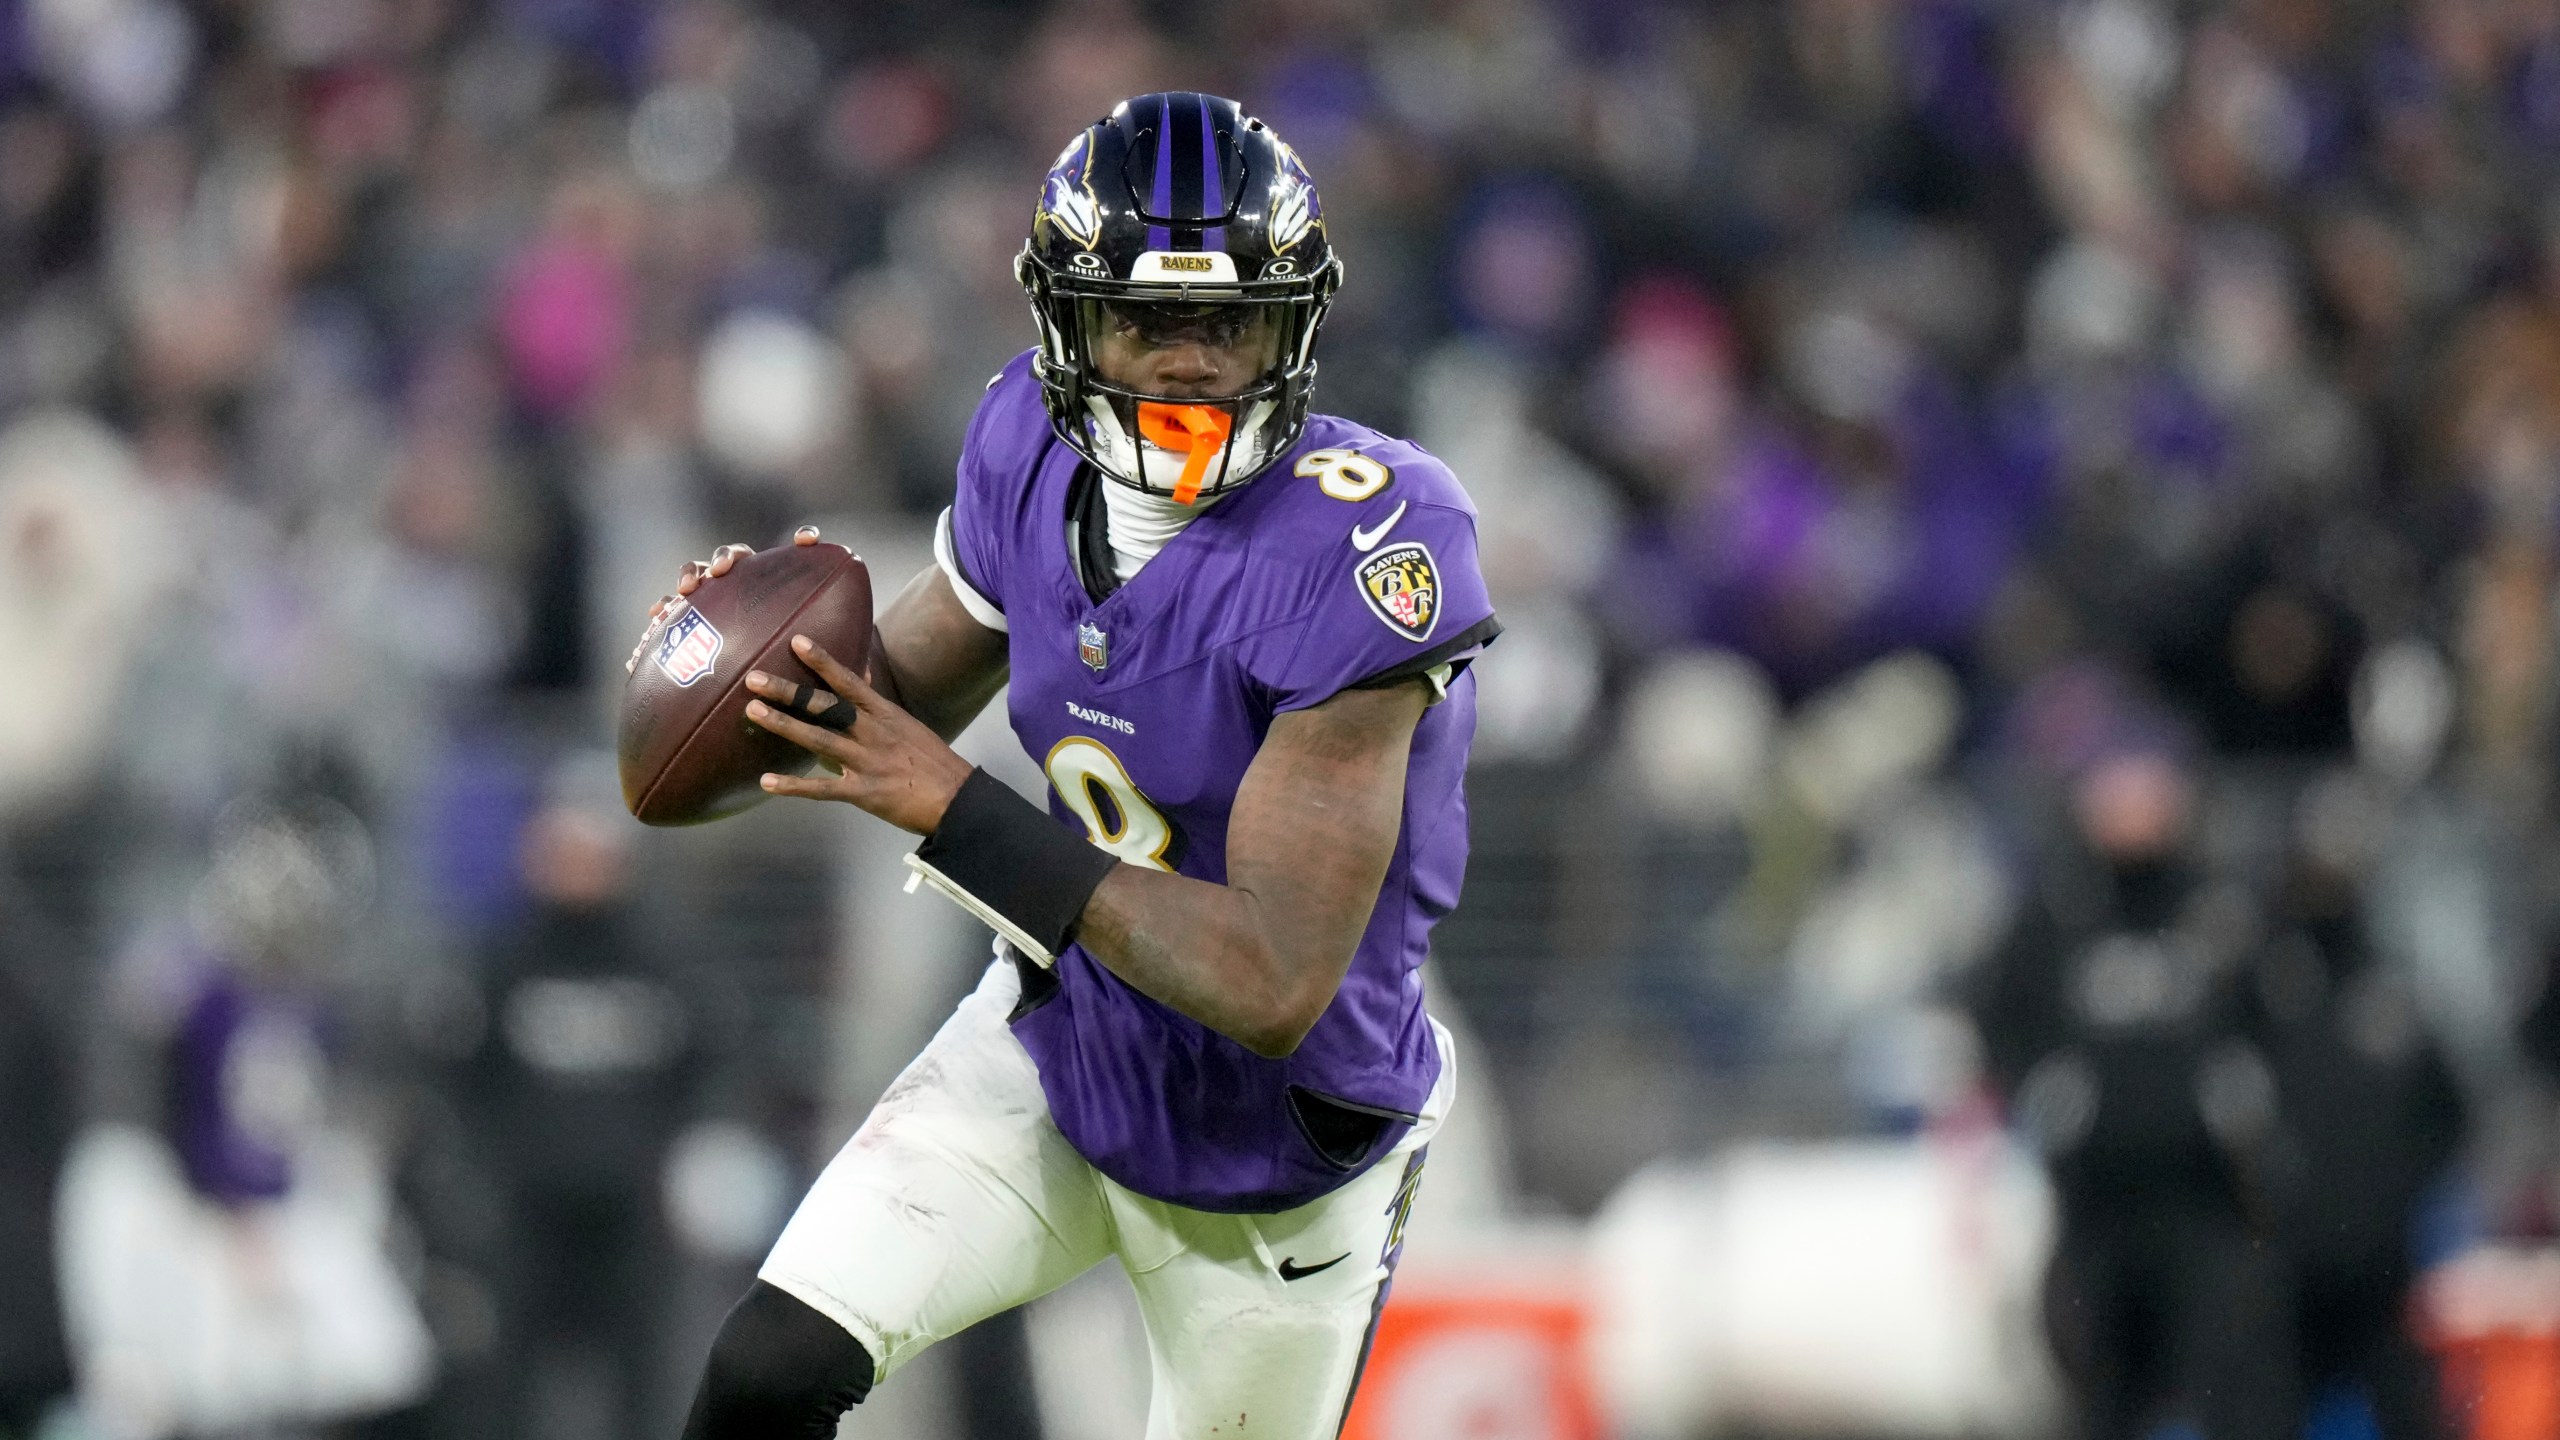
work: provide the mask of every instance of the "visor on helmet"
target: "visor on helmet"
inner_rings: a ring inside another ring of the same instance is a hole
[[[1079,302],[1088,363],[1099,377],[1139,395],[1160,392],[1144,373],[1150,356],[1158,352],[1200,346],[1217,371],[1217,383],[1211,393],[1184,398],[1225,398],[1254,388],[1275,377],[1284,351],[1285,307],[1257,302],[1189,303],[1084,297]]]

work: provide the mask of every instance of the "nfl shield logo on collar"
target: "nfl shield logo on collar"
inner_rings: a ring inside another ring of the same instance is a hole
[[[1108,638],[1106,633],[1091,621],[1079,622],[1077,629],[1077,648],[1079,657],[1088,667],[1097,672],[1103,671],[1108,662]]]
[[[653,659],[658,666],[678,687],[690,687],[710,672],[724,644],[721,635],[698,610],[689,607],[661,633]]]

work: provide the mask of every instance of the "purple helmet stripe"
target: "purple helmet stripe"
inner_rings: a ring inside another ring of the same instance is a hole
[[[1196,244],[1200,221],[1205,217],[1203,186],[1206,160],[1200,151],[1199,132],[1192,122],[1192,113],[1203,105],[1199,96],[1184,93],[1175,97],[1171,121],[1173,169],[1171,209],[1165,215],[1174,228],[1176,247],[1185,247],[1187,229],[1189,242]]]
[[[1208,216],[1224,214],[1226,209],[1226,190],[1212,119],[1212,109],[1203,96],[1199,103],[1203,173],[1202,214]],[[1224,249],[1224,226],[1209,226],[1201,234],[1201,249],[1211,251]]]
[[[1149,214],[1168,217],[1172,212],[1172,107],[1173,97],[1168,94],[1160,99],[1156,138],[1157,142]],[[1171,249],[1171,233],[1168,227],[1151,225],[1148,232],[1150,249]]]

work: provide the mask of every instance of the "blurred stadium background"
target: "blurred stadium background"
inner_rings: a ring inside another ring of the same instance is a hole
[[[1032,335],[1008,266],[1058,145],[1125,94],[1198,87],[1241,97],[1306,156],[1350,274],[1325,339],[1318,406],[1418,437],[1472,488],[1507,636],[1482,665],[1468,901],[1439,937],[1434,996],[1466,1034],[1464,1124],[1441,1145],[1356,1433],[1368,1440],[1746,1436],[2350,1436],[2560,1434],[2560,1262],[2552,1258],[2560,838],[2560,8],[2546,0],[1396,0],[825,0],[17,0],[0,16],[0,1103],[0,1435],[410,1437],[671,1437],[702,1346],[806,1179],[971,979],[984,937],[895,887],[897,839],[850,816],[777,806],[695,833],[646,833],[621,815],[605,746],[624,653],[681,559],[816,518],[894,583],[917,567],[981,382]],[[1133,1438],[1144,1363],[1124,1289],[1102,1274],[920,1362],[847,1423],[848,1436]]]

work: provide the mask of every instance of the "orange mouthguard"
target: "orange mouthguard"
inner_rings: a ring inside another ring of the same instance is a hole
[[[1172,497],[1176,504],[1187,505],[1196,500],[1209,461],[1228,440],[1233,422],[1228,412],[1213,406],[1141,401],[1138,407],[1139,427],[1147,440],[1168,451],[1188,450],[1188,456]]]

